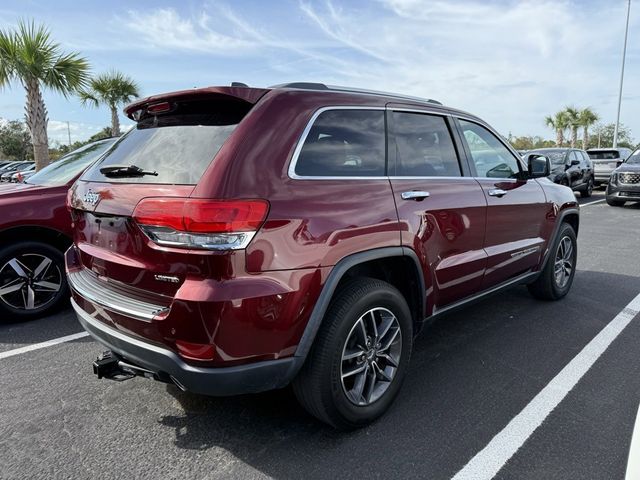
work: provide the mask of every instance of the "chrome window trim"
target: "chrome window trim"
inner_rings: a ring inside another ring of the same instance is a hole
[[[506,147],[509,152],[513,155],[517,162],[521,167],[521,172],[519,173],[524,173],[528,172],[528,166],[524,164],[523,160],[517,152],[511,145],[504,141],[502,136],[488,124],[478,119],[468,116],[457,114],[451,115],[459,120],[464,120],[469,122],[474,123],[485,128],[495,136],[501,144]],[[462,139],[466,142],[462,133],[461,135]],[[475,177],[478,178],[483,178],[481,177]],[[473,161],[473,158],[470,160]]]
[[[436,109],[428,109],[397,107],[393,107],[342,105],[334,105],[322,107],[316,110],[306,125],[295,147],[287,172],[290,179],[297,180],[389,180],[439,180],[472,179],[473,177],[465,177],[461,171],[461,176],[396,176],[392,175],[382,176],[305,176],[296,174],[295,169],[297,165],[298,159],[307,137],[317,118],[324,112],[334,110],[362,110],[385,111],[397,111],[437,115],[443,117],[451,117],[451,114],[445,111]]]
[[[298,159],[307,137],[317,118],[324,112],[334,110],[362,110],[385,111],[386,107],[364,106],[344,106],[336,105],[322,107],[315,111],[305,127],[293,153],[288,169],[288,174],[289,178],[297,180],[374,180],[387,179],[387,176],[304,176],[296,174],[295,169],[297,165]]]
[[[459,175],[461,176],[390,176],[386,178],[393,180],[448,180],[446,181],[465,179],[463,180],[474,181],[474,177]]]

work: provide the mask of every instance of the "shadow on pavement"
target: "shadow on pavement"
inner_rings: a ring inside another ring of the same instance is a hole
[[[410,369],[403,388],[390,411],[373,425],[355,432],[338,433],[307,415],[297,403],[290,389],[261,394],[224,398],[207,398],[186,393],[167,385],[167,391],[181,404],[184,414],[161,417],[160,424],[175,431],[175,444],[178,448],[201,451],[216,447],[225,449],[243,462],[269,476],[319,478],[359,476],[396,477],[400,471],[403,478],[449,478],[515,416],[640,290],[640,278],[592,271],[579,271],[570,296],[559,302],[541,302],[530,297],[525,287],[517,287],[429,324],[416,341]]]

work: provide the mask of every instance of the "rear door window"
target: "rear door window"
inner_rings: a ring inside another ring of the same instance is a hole
[[[146,116],[139,120],[135,127],[98,162],[83,175],[82,180],[115,183],[143,183],[195,185],[226,140],[249,110],[250,105],[239,101],[197,101],[172,104],[171,111],[164,114]],[[129,166],[134,165],[145,171],[158,173],[156,175],[130,176],[108,176],[100,172],[101,168],[115,165]]]
[[[390,170],[390,174],[400,176],[461,176],[460,166],[452,138],[444,118],[440,116],[418,113],[393,111],[392,116],[392,127],[396,153],[395,172]]]
[[[320,113],[310,129],[299,152],[295,165],[294,173],[299,176],[318,177],[365,177],[385,175],[385,123],[383,110],[351,109],[334,109]]]
[[[578,152],[576,151],[571,151],[570,158],[570,162],[575,161],[581,162],[581,160],[578,156]]]

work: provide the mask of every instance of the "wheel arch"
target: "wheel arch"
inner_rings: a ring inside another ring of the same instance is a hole
[[[312,312],[295,354],[300,360],[300,367],[310,350],[333,296],[343,283],[352,278],[362,276],[384,280],[398,288],[405,298],[411,311],[416,332],[424,319],[426,304],[426,296],[424,279],[419,260],[415,252],[407,247],[391,247],[379,248],[350,255],[339,261],[331,270]]]
[[[557,216],[552,232],[547,243],[546,251],[538,269],[539,273],[543,271],[547,262],[551,255],[551,250],[558,236],[561,225],[567,222],[574,230],[577,237],[579,229],[579,209],[571,207],[560,211]]]
[[[63,252],[71,245],[72,241],[67,235],[53,228],[34,225],[25,225],[13,227],[0,231],[0,246],[6,246],[19,241],[39,241],[52,246]]]

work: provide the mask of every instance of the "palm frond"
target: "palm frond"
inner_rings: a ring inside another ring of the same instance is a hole
[[[90,81],[89,87],[89,91],[94,98],[100,103],[104,104],[110,107],[117,107],[118,105],[128,103],[139,96],[139,87],[135,81],[130,77],[118,71],[113,70],[96,76]]]
[[[91,106],[97,108],[100,103],[98,99],[91,92],[81,89],[83,90],[78,90],[77,94],[83,106]]]
[[[9,85],[11,81],[15,78],[15,68],[14,66],[17,55],[17,45],[13,36],[10,32],[0,31],[0,88],[3,88]]]
[[[44,85],[66,96],[88,85],[89,77],[88,73],[89,69],[89,65],[87,60],[76,53],[71,53],[59,56],[54,62],[48,70],[42,81]]]

